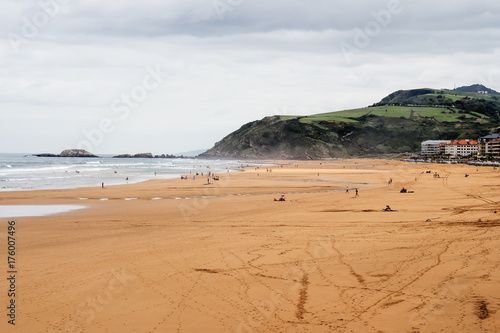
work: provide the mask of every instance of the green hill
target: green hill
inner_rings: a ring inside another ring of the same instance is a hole
[[[487,92],[488,94],[499,95],[500,95],[500,93],[492,89],[488,88],[483,85],[477,84],[473,84],[475,85],[461,87],[454,89],[454,91],[459,92],[469,92],[476,93],[479,91]]]
[[[477,138],[495,131],[500,125],[498,114],[500,110],[500,102],[496,96],[446,90],[424,89],[396,91],[370,107],[358,109],[305,116],[273,116],[246,124],[220,141],[212,148],[200,156],[214,158],[267,158],[312,159],[338,157],[347,157],[380,154],[410,152],[419,151],[421,141],[432,139],[454,139]]]

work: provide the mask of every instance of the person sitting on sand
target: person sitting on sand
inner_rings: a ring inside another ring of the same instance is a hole
[[[280,199],[276,200],[278,199],[274,198],[274,201],[285,201],[285,195],[281,195]]]
[[[386,205],[386,209],[385,207],[384,211],[392,211],[392,210],[389,205]]]

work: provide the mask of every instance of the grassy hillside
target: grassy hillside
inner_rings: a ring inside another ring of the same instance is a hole
[[[461,87],[454,89],[454,91],[459,92],[463,92],[476,93],[479,91],[485,91],[489,93],[487,94],[494,95],[500,95],[498,92],[492,89],[488,88],[483,85],[479,84],[475,84],[473,85]]]
[[[475,112],[465,112],[459,109],[450,107],[449,108],[417,107],[393,106],[381,106],[377,107],[369,107],[365,108],[319,114],[315,115],[295,118],[300,118],[300,121],[304,123],[309,123],[325,121],[354,122],[359,122],[363,116],[371,115],[384,117],[403,118],[409,119],[410,117],[433,118],[440,122],[463,122],[467,120],[488,119],[491,117]]]
[[[428,106],[429,107],[442,107],[465,111],[473,112],[492,118],[499,119],[500,101],[500,96],[489,94],[485,95],[473,92],[449,90],[436,90],[427,88],[425,89],[418,89],[407,91],[398,91],[391,94],[372,106],[390,106],[395,105],[399,106],[420,107]]]
[[[477,138],[496,130],[500,125],[498,118],[500,103],[494,96],[480,95],[476,93],[423,89],[400,91],[393,93],[371,107],[303,116],[273,116],[246,124],[220,141],[211,149],[200,156],[207,157],[218,157],[239,158],[243,157],[280,158],[321,158],[358,156],[370,154],[380,154],[419,151],[421,141],[432,139],[454,139]]]

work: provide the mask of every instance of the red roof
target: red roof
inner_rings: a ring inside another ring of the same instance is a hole
[[[453,140],[450,142],[446,143],[442,143],[442,145],[477,145],[477,141],[473,140]]]

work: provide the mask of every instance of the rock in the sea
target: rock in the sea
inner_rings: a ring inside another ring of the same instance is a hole
[[[59,157],[59,155],[48,153],[43,153],[41,154],[36,154],[33,156],[42,157]]]
[[[65,150],[58,156],[61,157],[99,157],[95,155],[82,149],[67,149],[69,150]]]
[[[58,155],[48,153],[36,154],[33,156],[42,157],[99,157],[91,153],[81,149],[67,149],[69,150],[65,150]]]
[[[136,154],[132,157],[137,158],[153,158],[153,157],[152,153],[138,153],[140,154]]]
[[[133,155],[127,154],[123,154],[115,156],[112,157],[115,158],[153,158],[153,157],[152,153],[140,153]]]

